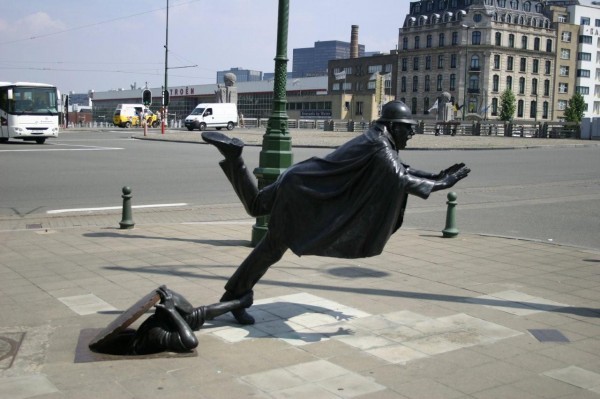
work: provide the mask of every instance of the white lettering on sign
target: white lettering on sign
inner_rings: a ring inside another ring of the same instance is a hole
[[[169,89],[171,97],[172,96],[193,95],[194,95],[196,90],[192,87],[186,87],[184,88],[173,88]]]

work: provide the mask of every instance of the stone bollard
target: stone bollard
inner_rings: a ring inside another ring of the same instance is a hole
[[[125,185],[122,189],[123,206],[122,215],[122,219],[120,223],[120,229],[132,229],[135,224],[132,218],[132,214],[131,199],[132,197],[131,192],[131,188]]]
[[[446,219],[446,225],[443,231],[443,237],[448,238],[456,237],[458,235],[459,231],[456,226],[455,213],[457,194],[454,192],[449,192],[447,195],[447,200],[448,198],[447,205],[448,205]]]

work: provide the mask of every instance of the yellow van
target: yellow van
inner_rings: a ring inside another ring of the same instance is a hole
[[[146,122],[148,126],[155,127],[159,127],[159,122],[157,114],[155,114],[149,109],[142,104],[119,104],[116,109],[113,116],[113,122],[116,126],[128,128],[132,126],[140,126],[140,117],[142,113],[144,113]]]

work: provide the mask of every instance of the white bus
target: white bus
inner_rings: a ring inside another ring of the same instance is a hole
[[[59,93],[56,87],[47,84],[24,82],[0,82],[0,143],[5,143],[11,138],[32,141],[42,145],[47,138],[58,137],[59,129]]]

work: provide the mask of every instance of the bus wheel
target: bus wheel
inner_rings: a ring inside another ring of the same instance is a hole
[[[37,144],[44,144],[46,140],[46,138],[36,138],[35,140]]]

